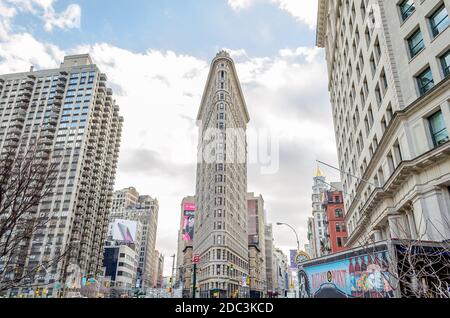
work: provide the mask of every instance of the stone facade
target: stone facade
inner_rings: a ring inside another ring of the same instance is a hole
[[[450,124],[450,82],[448,74],[450,33],[448,16],[450,1],[446,0],[371,1],[365,0],[320,0],[319,4],[317,38],[318,46],[325,47],[329,73],[329,83],[340,169],[346,172],[341,175],[345,197],[346,222],[349,233],[347,246],[354,247],[369,241],[378,241],[391,238],[408,238],[433,241],[441,241],[450,238],[450,195],[448,187],[450,183],[450,146],[448,131]]]
[[[248,259],[247,214],[247,159],[246,126],[249,121],[249,116],[239,82],[234,64],[228,53],[221,51],[213,60],[197,118],[200,131],[199,140],[196,193],[197,215],[193,242],[194,254],[200,256],[200,264],[201,272],[198,278],[200,297],[221,297],[248,296],[248,287],[241,286],[248,276],[249,268]]]

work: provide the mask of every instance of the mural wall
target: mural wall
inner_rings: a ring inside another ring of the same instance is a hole
[[[304,298],[393,298],[395,295],[393,287],[391,282],[392,278],[387,268],[388,260],[388,251],[381,251],[368,254],[353,256],[330,262],[313,265],[300,265],[299,270],[300,297]]]

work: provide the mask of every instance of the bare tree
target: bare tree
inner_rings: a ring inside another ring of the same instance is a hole
[[[54,188],[60,164],[52,162],[51,153],[45,143],[49,140],[42,137],[32,139],[29,146],[17,148],[14,144],[4,143],[0,151],[0,294],[12,288],[43,286],[36,279],[42,272],[57,265],[65,255],[66,251],[60,251],[51,257],[43,257],[40,262],[30,262],[27,258],[31,248],[32,239],[38,235],[43,235],[52,216],[51,210],[38,209],[39,203],[53,194],[52,192]]]
[[[385,280],[390,284],[391,288],[398,291],[402,297],[415,298],[450,298],[450,240],[437,230],[438,228],[430,218],[419,222],[424,222],[425,226],[422,233],[413,238],[411,233],[409,227],[401,222],[397,224],[397,229],[394,234],[395,238],[390,239],[391,244],[386,264],[383,264],[387,271],[381,274],[385,276]],[[376,242],[370,237],[366,237],[364,241],[360,240],[358,245],[365,248],[368,255],[374,254]],[[432,226],[441,236],[442,241],[428,241],[424,239],[425,235]],[[450,229],[450,223],[447,218],[444,222]]]
[[[399,222],[396,224],[397,228],[391,241],[388,259],[382,265],[388,272],[381,272],[391,289],[399,291],[403,297],[430,298],[450,298],[450,238],[438,230],[442,228],[450,229],[450,222],[448,216],[444,216],[444,224],[435,224],[433,220],[422,215],[417,225],[421,232],[413,234],[406,222]],[[357,241],[357,246],[364,249],[367,254],[372,257],[376,254],[376,243],[374,237],[367,236]],[[336,170],[346,175],[377,188],[375,184],[340,169],[319,161],[318,162]],[[431,242],[426,240],[425,234],[430,228],[439,236],[438,240]],[[406,210],[413,211],[413,205],[410,203],[404,206]],[[354,200],[363,202],[360,196],[356,196]],[[335,187],[323,181],[321,182],[332,188]],[[370,227],[370,224],[363,224],[359,225]],[[346,195],[350,194],[337,188]]]

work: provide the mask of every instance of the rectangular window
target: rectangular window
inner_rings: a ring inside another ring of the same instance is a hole
[[[420,29],[418,29],[415,33],[408,38],[408,44],[411,58],[415,57],[423,48],[424,50],[424,44],[422,35]]]
[[[430,22],[433,35],[435,37],[449,26],[449,19],[447,11],[444,5],[442,5],[442,6],[438,8],[432,16],[430,16]]]
[[[383,93],[385,93],[386,92],[388,88],[388,84],[385,73],[384,74],[384,70],[380,77],[380,80],[382,85]]]
[[[412,0],[403,0],[399,5],[400,10],[402,19],[403,21],[407,19],[408,17],[412,15],[415,10],[414,1]]]
[[[444,76],[448,76],[450,73],[450,50],[449,50],[440,58],[442,67],[443,69]]]
[[[429,117],[428,121],[429,121],[431,133],[433,141],[434,146],[436,147],[448,141],[449,139],[447,128],[446,128],[444,120],[442,113],[442,111],[439,111],[433,115]]]
[[[419,89],[421,95],[423,95],[428,92],[428,91],[434,87],[434,82],[431,70],[430,67],[423,72],[419,75],[417,77],[417,81]]]
[[[376,101],[377,99],[378,106],[380,106],[382,102],[382,96],[381,91],[378,83],[375,89]]]
[[[374,75],[376,71],[376,67],[377,65],[375,61],[374,55],[372,53],[370,60],[371,69],[372,73],[372,77]]]

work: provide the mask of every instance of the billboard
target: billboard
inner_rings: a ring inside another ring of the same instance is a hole
[[[128,220],[116,219],[113,223],[112,227],[112,231],[111,235],[113,240],[115,240],[127,243],[134,243],[136,240],[137,226],[137,222]]]
[[[379,251],[368,254],[354,255],[331,262],[319,264],[300,266],[298,275],[301,297],[306,298],[393,298],[395,295],[393,287],[391,283],[391,275],[388,271],[387,266],[387,251]]]
[[[194,229],[195,215],[195,210],[196,208],[195,203],[188,202],[190,203],[184,203],[183,206],[183,212],[182,233],[182,240],[185,241],[189,241],[193,240]]]
[[[296,256],[298,252],[297,250],[290,250],[290,268],[293,269],[297,269]]]

